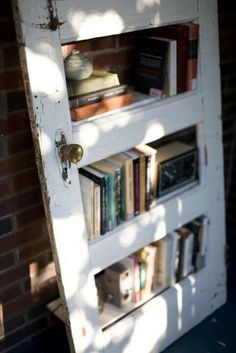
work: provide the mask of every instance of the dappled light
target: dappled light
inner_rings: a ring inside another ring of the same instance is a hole
[[[178,133],[184,129],[194,129],[194,143],[199,143],[202,131],[198,126],[204,122],[205,115],[203,94],[200,89],[160,100],[144,95],[126,108],[122,108],[75,123],[71,122],[61,45],[69,42],[139,30],[197,18],[198,14],[197,1],[191,0],[188,6],[186,1],[176,2],[172,1],[150,0],[116,1],[107,8],[107,2],[81,1],[80,6],[78,1],[55,1],[57,8],[57,30],[48,30],[47,26],[29,21],[27,7],[23,7],[22,22],[27,64],[24,68],[29,77],[28,96],[33,133],[36,146],[36,156],[45,204],[54,260],[62,304],[61,315],[65,322],[72,351],[85,353],[112,352],[130,353],[135,346],[135,353],[143,353],[142,338],[145,343],[145,352],[150,353],[161,350],[203,317],[201,289],[206,281],[208,273],[204,271],[199,271],[166,288],[157,293],[152,293],[129,311],[120,314],[103,324],[97,306],[98,300],[94,276],[107,267],[147,245],[158,241],[174,230],[206,212],[206,195],[202,170],[197,180],[162,197],[156,197],[149,210],[119,225],[112,230],[92,241],[88,241],[89,236],[85,221],[85,209],[82,204],[82,200],[78,169],[94,162],[142,144],[147,144]],[[84,150],[82,159],[77,165],[69,162],[63,170],[63,157],[58,154],[56,135],[60,129],[65,136],[68,144],[80,144]],[[32,261],[29,268],[32,291],[54,275],[54,266],[50,262],[42,269],[36,261]],[[199,165],[203,165],[205,151],[202,147],[199,152]],[[66,186],[63,172],[69,173],[70,179]],[[156,316],[153,324],[154,312]]]

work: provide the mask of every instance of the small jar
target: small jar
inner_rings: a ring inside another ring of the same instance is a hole
[[[64,60],[65,74],[67,79],[76,80],[80,80],[88,78],[92,73],[93,69],[93,67],[92,63],[90,59],[87,55],[83,54],[78,50],[72,50],[71,54]]]

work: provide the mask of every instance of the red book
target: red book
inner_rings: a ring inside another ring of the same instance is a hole
[[[199,25],[195,23],[187,23],[183,25],[183,26],[187,27],[189,31],[188,50],[188,55],[187,76],[187,86],[188,90],[192,90],[197,88],[197,76],[198,56],[198,49],[199,29]]]
[[[172,39],[177,41],[177,93],[182,93],[188,90],[186,78],[187,76],[188,50],[189,28],[180,24],[175,25],[171,25],[153,29],[150,32],[151,35],[166,38]]]
[[[93,116],[97,115],[116,109],[126,106],[134,102],[133,94],[131,92],[118,96],[107,98],[99,102],[93,103],[80,107],[69,110],[71,111],[71,117],[72,121],[78,121],[86,119]]]

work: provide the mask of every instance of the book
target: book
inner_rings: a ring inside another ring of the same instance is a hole
[[[84,94],[89,93],[103,89],[119,85],[120,84],[119,79],[117,73],[109,72],[102,70],[93,70],[92,74],[87,78],[82,80],[67,80],[67,87],[68,95],[69,97]]]
[[[134,199],[133,178],[133,160],[129,156],[124,153],[119,153],[117,154],[110,157],[110,158],[114,159],[113,160],[123,164],[124,168],[124,188],[125,194],[124,192],[125,198],[125,218],[126,220],[132,218],[134,215]]]
[[[87,228],[88,240],[89,240],[93,239],[94,229],[94,182],[90,179],[82,175],[80,175],[81,194],[82,198],[83,205],[85,218],[86,228]]]
[[[196,272],[205,266],[205,262],[207,247],[207,225],[208,221],[206,216],[201,216],[187,224],[186,227],[192,231],[194,235],[193,254],[192,260],[192,264]]]
[[[197,88],[197,76],[198,56],[198,50],[199,30],[199,24],[195,23],[186,23],[181,25],[188,29],[188,55],[187,76],[187,89],[189,90],[193,90]]]
[[[124,84],[123,85],[119,85],[107,88],[102,89],[97,91],[87,93],[69,97],[69,105],[70,109],[80,107],[89,104],[98,102],[104,99],[124,94],[127,92],[128,86]]]
[[[176,230],[179,234],[181,238],[180,239],[181,244],[180,255],[180,268],[179,279],[181,279],[185,277],[193,271],[192,259],[193,255],[194,236],[193,232],[186,227],[181,227]]]
[[[130,271],[123,263],[117,262],[110,266],[105,270],[104,279],[104,283],[107,294],[108,300],[110,299],[111,303],[121,308],[131,302],[132,298],[132,279]]]
[[[105,163],[105,160],[102,160],[89,165],[93,168],[99,171],[105,176],[107,177],[107,195],[108,195],[107,199],[108,219],[108,230],[110,231],[114,229],[116,227],[117,223],[117,219],[116,218],[117,214],[116,193],[116,189],[115,172],[114,168],[111,167]]]
[[[187,27],[180,24],[171,25],[157,28],[151,31],[153,37],[154,36],[168,38],[176,40],[177,50],[177,93],[182,93],[188,90],[186,77],[187,79],[188,56],[188,43],[189,31]]]
[[[131,301],[136,303],[137,302],[141,299],[140,290],[140,261],[137,256],[133,255],[131,255],[121,260],[121,262],[130,272],[132,280],[132,297]]]
[[[72,121],[78,121],[86,119],[90,117],[105,113],[112,110],[124,107],[133,103],[134,102],[134,98],[133,93],[129,92],[118,96],[114,96],[109,98],[104,99],[98,102],[89,104],[79,107],[71,109],[70,108],[71,117]]]
[[[157,282],[156,284],[162,288],[167,288],[168,286],[167,270],[168,252],[168,238],[166,235],[165,237],[159,240],[158,243],[158,257],[156,266],[157,276]]]
[[[177,90],[177,83],[176,64],[177,60],[176,47],[176,41],[168,38],[150,37],[140,37],[137,42],[135,73],[134,89],[140,92],[154,96],[160,97],[176,94]]]
[[[100,185],[94,183],[94,222],[94,239],[99,237],[101,234],[101,198]]]
[[[140,152],[144,153],[146,158],[145,171],[145,178],[146,182],[145,191],[146,195],[145,202],[145,210],[149,210],[154,198],[156,198],[157,194],[157,150],[154,148],[148,145],[142,144],[139,145],[134,148],[139,152]]]
[[[134,204],[134,214],[136,217],[139,213],[139,203],[140,205],[139,198],[140,193],[139,182],[139,154],[133,149],[123,152],[127,155],[127,156],[131,158],[133,162],[133,186]]]
[[[115,172],[116,180],[116,194],[117,214],[117,224],[119,224],[124,221],[125,221],[126,217],[125,212],[125,186],[124,181],[125,183],[125,179],[124,172],[125,174],[124,166],[123,164],[116,160],[111,156],[107,158],[106,157],[105,161],[114,168]]]
[[[145,153],[140,150],[135,148],[135,150],[139,155],[139,210],[140,214],[144,212],[145,212],[146,208],[146,166],[146,157]]]
[[[142,299],[148,296],[152,291],[154,287],[154,283],[155,263],[156,253],[157,249],[155,245],[150,244],[139,250],[134,254],[138,257],[145,267],[145,278],[144,285],[140,285],[140,291],[141,299]]]
[[[107,178],[106,176],[90,166],[86,166],[84,167],[79,169],[79,173],[83,175],[92,180],[100,186],[100,217],[101,221],[100,230],[101,235],[106,234],[104,233],[108,231],[108,210],[107,205],[108,203],[107,198],[108,200],[107,185]]]

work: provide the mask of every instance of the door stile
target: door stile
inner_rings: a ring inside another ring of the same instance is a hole
[[[73,142],[71,120],[70,116],[61,47],[58,29],[51,30],[45,23],[50,20],[49,5],[50,1],[14,0],[12,2],[24,81],[35,151],[36,162],[40,180],[48,228],[57,275],[58,284],[65,314],[66,327],[71,351],[77,353],[84,352],[102,352],[102,335],[97,307],[97,298],[94,278],[89,259],[89,251],[77,168],[75,164],[68,163],[66,170],[68,179],[63,178],[62,172],[63,168],[60,158],[57,154],[57,141],[58,135],[64,135],[68,144]]]

